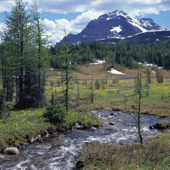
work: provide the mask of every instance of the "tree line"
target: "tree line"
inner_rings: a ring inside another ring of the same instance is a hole
[[[133,68],[137,68],[140,66],[136,63],[139,62],[146,62],[154,64],[165,69],[170,69],[170,41],[164,42],[166,41],[161,41],[157,42],[149,43],[145,45],[144,44],[136,45],[132,45],[124,43],[113,44],[107,45],[99,41],[94,41],[90,42],[82,42],[78,44],[74,44],[72,43],[69,47],[71,51],[78,51],[81,57],[77,58],[74,59],[74,64],[84,64],[88,65],[91,62],[93,62],[93,59],[99,59],[103,60],[104,59],[106,60],[106,64],[109,64],[111,68],[117,65],[121,65],[123,67],[127,67],[131,69]],[[51,67],[57,68],[61,68],[62,59],[59,57],[57,51],[63,48],[63,44],[61,44],[56,47],[51,47],[49,51],[51,55],[50,60]]]

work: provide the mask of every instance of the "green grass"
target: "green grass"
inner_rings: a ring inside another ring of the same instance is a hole
[[[110,82],[107,84],[104,90],[100,89],[99,90],[95,89],[94,92],[94,103],[90,103],[90,102],[89,98],[90,94],[89,86],[84,85],[80,84],[80,97],[82,100],[80,107],[80,108],[94,110],[116,110],[125,111],[125,99],[124,94],[125,94],[129,95],[127,97],[126,106],[133,112],[137,106],[137,100],[138,96],[134,92],[134,87],[130,87],[130,84],[135,82],[132,80],[127,80],[127,82],[125,81],[119,81],[120,83],[113,86],[109,86]],[[166,118],[170,117],[170,83],[168,82],[163,83],[159,84],[155,82],[149,85],[152,86],[149,90],[149,96],[146,96],[146,90],[145,88],[142,92],[141,109],[142,113],[147,114],[154,115],[158,117]],[[77,85],[75,84],[72,86],[73,90],[70,90],[70,106],[75,107],[76,101]],[[54,87],[53,90],[49,90],[48,96],[48,100],[50,100],[51,95],[52,91],[56,91],[57,92],[57,96],[61,96],[61,91],[65,88],[62,86],[58,87]],[[116,93],[117,90],[122,90],[122,93]],[[131,89],[131,91],[126,91],[126,89]],[[109,93],[110,91],[114,91],[113,93]],[[88,81],[89,85],[90,81]],[[49,89],[48,86],[47,89]]]
[[[28,141],[32,137],[36,137],[44,133],[47,128],[49,132],[54,132],[58,130],[63,130],[63,128],[68,129],[76,123],[78,123],[82,124],[87,128],[91,127],[92,126],[100,126],[102,125],[95,115],[91,114],[71,111],[68,114],[64,123],[59,126],[52,125],[49,121],[48,123],[44,117],[43,119],[43,114],[45,110],[45,108],[41,109],[31,109],[16,111],[10,111],[10,115],[7,119],[3,120],[0,120],[0,150],[3,151],[3,149],[9,146],[18,146],[23,144]]]
[[[91,142],[91,144],[87,147],[83,149],[82,154],[78,162],[79,167],[84,170],[107,170],[105,169],[114,170],[147,170],[145,169],[152,170],[166,170],[170,169],[170,133],[166,131],[166,133],[150,139],[142,145],[141,144],[125,145],[121,147],[115,146],[112,144],[103,144],[97,141]]]

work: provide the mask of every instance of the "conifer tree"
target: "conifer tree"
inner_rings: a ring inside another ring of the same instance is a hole
[[[75,63],[72,63],[75,58],[77,58],[78,54],[76,50],[72,51],[69,46],[69,42],[67,42],[68,36],[66,33],[66,32],[64,29],[65,35],[64,39],[65,41],[62,47],[62,48],[57,51],[58,56],[60,56],[61,57],[63,61],[62,65],[65,71],[65,76],[63,80],[64,84],[65,84],[65,88],[63,92],[64,93],[65,103],[67,113],[68,113],[68,109],[69,105],[68,106],[69,95],[69,91],[71,88],[69,85],[70,81],[74,78],[73,77],[71,74],[71,70],[75,67],[74,64]]]
[[[44,104],[45,67],[45,45],[48,38],[42,39],[43,35],[43,26],[41,22],[38,10],[36,4],[31,12],[26,10],[26,4],[21,0],[15,0],[15,6],[13,7],[10,15],[6,14],[4,36],[4,40],[6,47],[5,53],[0,56],[2,58],[4,54],[6,55],[7,60],[4,63],[3,59],[3,66],[5,64],[6,72],[3,71],[3,75],[7,74],[4,78],[3,82],[5,82],[4,85],[6,88],[6,92],[7,100],[11,100],[13,93],[13,89],[17,90],[16,91],[16,103],[17,101],[16,107],[20,108],[33,107],[42,107]],[[13,81],[15,77],[15,84]],[[17,87],[12,87],[15,85]]]

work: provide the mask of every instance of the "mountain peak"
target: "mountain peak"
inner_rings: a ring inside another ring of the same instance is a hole
[[[152,30],[163,30],[163,28],[157,24],[150,18],[146,18],[134,19],[124,12],[123,11],[115,10],[115,11],[108,13],[102,15],[98,17],[98,19],[93,20],[89,22],[87,26],[82,31],[82,32],[76,35],[70,36],[69,41],[76,43],[83,41],[89,41],[98,40],[115,37],[123,37],[121,38],[126,37],[134,35],[138,33],[146,32]]]

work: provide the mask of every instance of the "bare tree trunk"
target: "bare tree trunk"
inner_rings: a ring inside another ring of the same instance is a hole
[[[140,113],[141,107],[140,109],[141,105],[141,90],[140,88],[139,97],[139,104],[138,117],[138,133],[140,140],[141,145],[143,143],[143,139],[141,133],[141,122]]]

